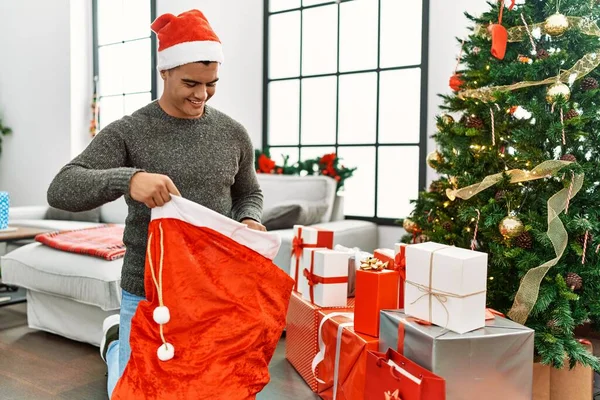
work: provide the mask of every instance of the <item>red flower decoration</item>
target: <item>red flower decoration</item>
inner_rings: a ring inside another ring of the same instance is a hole
[[[259,169],[261,173],[270,173],[274,170],[275,166],[275,162],[268,157],[264,154],[261,154],[258,161]]]
[[[329,153],[331,154],[327,154],[321,157],[320,162],[322,164],[330,165],[331,164],[336,160],[337,156],[337,154],[335,153]]]

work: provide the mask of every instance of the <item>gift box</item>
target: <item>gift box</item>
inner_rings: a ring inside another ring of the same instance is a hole
[[[303,299],[301,295],[297,293],[292,293],[288,309],[286,332],[286,341],[285,352],[286,358],[315,393],[318,390],[316,378],[312,371],[312,362],[318,352],[318,332],[320,321],[322,317],[321,311],[352,312],[354,304],[354,299],[348,299],[348,308],[325,308],[319,307]],[[316,372],[319,373],[319,367]]]
[[[464,333],[484,327],[485,323],[486,292],[487,280],[487,254],[431,242],[406,246],[406,280],[404,309],[408,315],[425,320],[458,333]]]
[[[569,360],[566,358],[564,368],[558,369],[538,363],[533,364],[533,400],[589,400],[593,398],[594,384],[594,371],[589,367],[578,364],[571,370],[569,366]],[[593,354],[592,343],[585,339],[580,339],[579,342],[587,348]]]
[[[290,276],[294,279],[295,283],[294,290],[299,291],[300,278],[302,277],[302,271],[301,266],[305,248],[324,248],[333,249],[333,232],[331,231],[302,226],[303,225],[294,225],[294,237],[292,241],[292,249],[290,269]]]
[[[356,247],[354,248],[348,248],[338,244],[334,248],[334,250],[346,252],[350,254],[348,261],[348,290],[347,297],[355,297],[355,288],[356,270],[360,267],[361,261],[373,256],[373,254],[363,251]]]
[[[458,334],[448,330],[408,316],[400,310],[381,311],[380,352],[386,351],[390,348],[396,349],[405,356],[428,370],[445,379],[446,383],[446,399],[451,400],[530,400],[532,395],[532,371],[534,348],[534,331],[507,319],[497,316],[493,319],[487,320],[484,328],[464,334]]]
[[[303,298],[321,307],[347,307],[348,261],[350,255],[348,253],[331,250],[316,250],[312,252],[310,260],[310,268],[303,268],[303,276],[306,280],[308,288],[302,292]],[[305,249],[306,252],[311,249]]]
[[[311,301],[310,292],[310,287],[308,279],[308,276],[305,272],[307,269],[309,272],[314,265],[314,252],[322,250],[327,250],[327,247],[318,247],[316,248],[311,247],[303,249],[303,254],[300,260],[299,266],[298,291],[302,296],[306,300]]]
[[[373,352],[369,351],[367,359],[367,377],[364,400],[445,400],[445,383],[443,379],[415,363],[392,349],[388,349],[386,353]]]
[[[0,231],[8,228],[9,213],[10,201],[9,194],[6,192],[0,192]]]
[[[313,369],[316,373],[317,366],[318,395],[323,399],[342,400],[364,400],[364,395],[366,372],[366,364],[368,351],[378,351],[378,339],[355,332],[353,328],[353,313],[343,313],[330,311],[321,311],[321,319],[319,335],[320,350],[313,362]]]
[[[390,270],[374,271],[357,270],[356,275],[355,319],[355,325],[354,327],[356,331],[370,336],[378,337],[379,331],[380,311],[386,309],[396,309],[398,304],[398,272]]]

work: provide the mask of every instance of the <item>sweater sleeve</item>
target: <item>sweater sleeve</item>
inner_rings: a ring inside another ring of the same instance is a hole
[[[263,194],[257,179],[254,163],[254,149],[250,137],[244,128],[243,132],[241,146],[241,152],[238,171],[235,177],[235,181],[231,189],[232,199],[232,217],[237,221],[241,221],[248,218],[260,222],[262,218],[263,202]]]
[[[127,150],[123,134],[129,127],[122,119],[109,125],[100,132],[82,153],[61,169],[50,185],[47,194],[48,203],[53,207],[69,211],[83,211],[92,209],[114,200],[129,192],[129,183],[134,174],[143,170],[127,167]]]

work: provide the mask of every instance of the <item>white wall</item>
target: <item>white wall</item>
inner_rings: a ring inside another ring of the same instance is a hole
[[[262,141],[263,41],[263,0],[157,0],[157,15],[168,13],[176,14],[195,8],[201,10],[205,15],[222,42],[225,56],[225,60],[220,69],[220,78],[215,96],[210,100],[210,105],[217,108],[226,113],[244,125],[248,131],[256,147],[262,147]],[[162,91],[162,79],[158,75],[159,87],[159,95]]]
[[[441,99],[437,95],[442,93],[447,94],[451,93],[448,83],[456,65],[456,58],[460,50],[460,44],[456,43],[455,37],[463,38],[469,34],[468,21],[463,13],[467,11],[472,14],[477,15],[488,9],[488,4],[482,0],[430,0],[429,43],[428,100],[428,138],[436,132],[435,118],[440,112]],[[380,247],[393,248],[393,243],[404,234],[404,229],[397,227],[380,227],[379,231],[380,237]],[[435,171],[428,167],[427,172],[427,188],[436,175]],[[436,144],[433,139],[428,139],[428,152],[435,150]]]

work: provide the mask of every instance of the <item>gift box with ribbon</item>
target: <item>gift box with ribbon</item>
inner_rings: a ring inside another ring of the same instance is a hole
[[[319,350],[318,345],[318,332],[319,326],[322,316],[321,311],[352,312],[354,304],[354,298],[348,299],[348,307],[344,308],[323,308],[303,299],[299,293],[292,293],[289,304],[287,318],[285,355],[287,359],[309,386],[313,392],[317,392],[318,388],[316,378],[312,371],[312,363]],[[319,367],[316,368],[318,375]]]
[[[4,230],[8,228],[9,214],[10,200],[8,192],[0,192],[0,230]]]
[[[380,342],[380,351],[383,352],[390,348],[397,350],[409,359],[446,380],[446,400],[530,400],[532,395],[532,370],[534,350],[534,331],[498,315],[491,316],[485,323],[485,327],[465,334],[458,334],[425,321],[409,316],[400,310],[386,310],[381,312]]]
[[[302,293],[303,298],[321,307],[347,307],[348,268],[348,260],[350,255],[348,253],[331,250],[319,250],[305,249],[304,260],[310,260],[307,266],[303,268]],[[309,257],[305,252],[311,252]]]
[[[485,325],[486,290],[487,284],[487,254],[431,242],[406,246],[406,279],[404,309],[408,315],[427,321],[458,333],[464,333],[481,328]]]
[[[355,321],[355,330],[360,333],[375,337],[379,336],[379,329],[380,311],[384,309],[396,309],[398,306],[398,272],[387,269],[369,269],[369,263],[378,259],[367,260],[367,261],[356,273]]]
[[[378,339],[367,335],[360,334],[354,331],[353,326],[354,314],[334,311],[321,311],[321,319],[319,331],[319,352],[313,360],[312,367],[318,382],[318,394],[322,399],[333,400],[363,400],[366,374],[366,361],[368,351],[378,351]]]
[[[579,363],[571,370],[567,358],[565,365],[562,369],[558,369],[538,363],[533,364],[533,400],[588,400],[592,398],[594,389],[594,372],[592,368],[583,366]],[[593,354],[593,347],[591,342],[586,339],[578,339],[579,343],[586,347]]]
[[[333,249],[333,231],[319,229],[298,225],[294,225],[294,237],[292,241],[292,248],[290,270],[290,276],[296,281],[294,288],[295,291],[300,291],[300,282],[302,278],[302,270],[304,249],[311,248],[322,248]]]
[[[349,253],[348,266],[348,297],[355,297],[355,290],[356,270],[360,268],[361,261],[370,257],[373,257],[373,254],[363,251],[359,248],[348,248],[339,244],[334,246],[334,250],[341,251]]]

